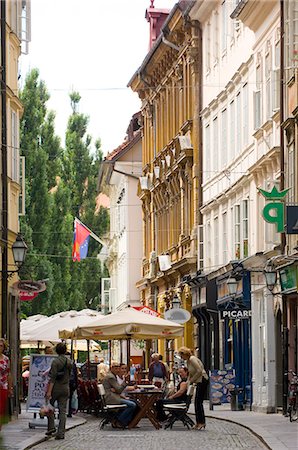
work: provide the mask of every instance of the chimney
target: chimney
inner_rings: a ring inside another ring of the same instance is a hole
[[[150,0],[151,3],[149,8],[147,8],[146,12],[145,17],[149,23],[150,30],[149,43],[149,50],[151,49],[159,35],[160,35],[161,29],[163,25],[169,14],[170,10],[166,9],[156,9],[154,6],[154,0]]]

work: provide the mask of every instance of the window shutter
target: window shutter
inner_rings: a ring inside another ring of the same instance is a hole
[[[254,110],[254,129],[256,130],[260,128],[261,124],[261,92],[260,90],[253,92]]]

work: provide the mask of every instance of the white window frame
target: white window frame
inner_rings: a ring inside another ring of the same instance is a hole
[[[241,255],[244,259],[245,258],[249,256],[249,198],[247,198],[242,201],[242,227],[241,234],[242,232],[241,240],[242,242]]]
[[[224,55],[226,53],[227,49],[227,25],[228,27],[227,20],[227,4],[225,0],[223,0],[222,4],[221,13],[221,47],[222,55]]]
[[[235,100],[233,99],[230,103],[229,107],[230,117],[230,131],[229,129],[230,137],[230,157],[232,161],[235,157],[236,152],[235,149],[235,128],[236,130],[235,121]]]
[[[256,130],[260,128],[262,124],[263,117],[262,110],[262,67],[259,63],[256,67],[256,90],[253,97],[254,101],[254,129]]]
[[[218,116],[214,116],[212,124],[213,128],[213,143],[212,162],[212,167],[213,175],[214,177],[217,173],[220,166],[218,147],[219,140],[218,142]]]
[[[19,199],[19,216],[24,216],[26,212],[25,209],[25,158],[24,156],[20,156],[20,171],[19,182],[20,186]]]
[[[228,256],[228,237],[227,218],[227,211],[224,211],[222,214],[222,229],[223,233],[222,248],[223,262],[222,260],[223,265],[227,264],[229,259]]]
[[[234,243],[234,247],[233,251],[235,260],[236,259],[241,259],[241,210],[240,203],[236,203],[234,206],[233,211],[233,223]]]
[[[213,247],[214,253],[214,261],[216,265],[219,263],[219,219],[217,215],[216,217],[214,217],[213,225],[214,227],[214,237],[213,241],[214,245]]]
[[[236,96],[236,119],[237,123],[236,130],[236,154],[240,154],[242,150],[242,103],[241,92],[240,89]]]
[[[211,175],[211,157],[210,138],[210,123],[206,124],[204,131],[205,131],[204,136],[205,134],[205,140],[204,151],[205,159],[204,157],[205,162],[204,164],[205,168],[204,175],[205,173],[204,179],[209,179]]]

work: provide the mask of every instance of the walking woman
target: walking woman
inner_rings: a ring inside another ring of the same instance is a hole
[[[187,366],[189,373],[188,380],[188,384],[196,384],[195,410],[196,418],[196,424],[194,428],[200,430],[205,429],[206,425],[204,410],[203,406],[203,402],[207,388],[208,382],[208,376],[204,368],[202,361],[192,354],[191,350],[186,347],[181,347],[179,350],[179,354],[181,358],[187,361]]]
[[[8,398],[13,396],[13,389],[11,376],[10,371],[10,362],[8,357],[3,353],[6,349],[6,343],[4,339],[0,337],[0,431],[2,426],[2,425],[8,422]]]

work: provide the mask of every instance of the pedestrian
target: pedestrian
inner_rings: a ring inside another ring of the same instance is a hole
[[[44,354],[49,355],[50,355],[54,354],[53,347],[51,346],[46,346],[44,352]]]
[[[99,383],[103,383],[102,382],[104,378],[107,374],[109,370],[108,366],[105,364],[104,359],[105,358],[100,358],[99,363],[97,366],[97,379]]]
[[[10,369],[10,362],[8,357],[4,353],[7,349],[6,341],[2,338],[0,338],[0,431],[3,424],[7,423],[9,415],[8,412],[8,399],[13,396],[13,387],[11,374]]]
[[[66,352],[66,343],[57,343],[56,350],[58,357],[53,359],[49,375],[49,381],[46,393],[46,400],[51,402],[50,403],[53,408],[57,400],[59,412],[59,421],[58,430],[55,439],[64,439],[65,431],[67,401],[69,397],[69,383],[72,364],[70,360],[65,356]],[[46,433],[47,437],[55,434],[56,430],[54,420],[54,414],[50,414],[48,417],[48,429]]]
[[[119,413],[116,420],[112,422],[112,426],[116,428],[125,428],[133,418],[137,406],[134,401],[122,398],[120,394],[126,389],[126,391],[134,390],[136,388],[133,386],[128,386],[125,381],[121,386],[117,381],[117,375],[120,376],[120,364],[116,362],[112,362],[111,365],[110,370],[105,377],[103,381],[103,384],[105,391],[106,400],[107,404],[126,404],[127,406],[124,410]]]
[[[160,386],[161,387],[165,386],[164,385],[168,380],[168,376],[166,368],[164,364],[160,360],[160,356],[158,353],[154,353],[151,355],[152,361],[149,367],[149,373],[148,377],[150,382]]]
[[[200,430],[205,429],[206,425],[203,403],[207,389],[208,381],[208,376],[204,368],[204,366],[201,360],[192,354],[192,352],[189,348],[185,347],[181,347],[179,350],[179,354],[181,358],[187,361],[187,366],[189,373],[188,380],[188,384],[196,384],[195,408],[196,420],[196,424],[193,428]]]

